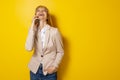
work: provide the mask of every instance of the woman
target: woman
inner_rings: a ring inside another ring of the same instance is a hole
[[[63,45],[62,41],[61,36],[57,28],[52,27],[50,16],[48,9],[44,6],[38,6],[35,11],[35,15],[33,19],[32,24],[29,31],[25,46],[26,50],[31,51],[32,51],[34,47],[34,52],[28,65],[28,66],[30,70],[30,79],[33,80],[57,80],[57,70],[62,58],[64,54]]]

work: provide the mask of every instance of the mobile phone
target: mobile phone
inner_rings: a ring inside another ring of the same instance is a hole
[[[40,23],[40,19],[35,19],[35,23],[34,24],[38,27]]]

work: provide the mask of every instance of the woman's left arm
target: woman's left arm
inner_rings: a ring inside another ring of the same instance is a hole
[[[60,33],[56,27],[55,31],[56,29],[55,33],[54,37],[55,36],[56,52],[56,57],[51,66],[46,69],[48,72],[48,73],[52,74],[50,73],[56,72],[61,61],[64,54],[63,43]]]
[[[57,68],[58,68],[59,65],[61,61],[64,54],[63,43],[61,35],[58,29],[56,28],[55,36],[56,50],[56,56],[55,60],[52,65]]]

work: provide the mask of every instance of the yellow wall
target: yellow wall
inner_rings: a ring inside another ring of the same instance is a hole
[[[120,80],[120,1],[118,0],[2,0],[0,3],[0,80],[29,80],[29,70],[27,66],[27,65],[32,54],[32,52],[27,52],[24,47],[26,38],[28,33],[28,29],[30,25],[32,17],[33,17],[36,6],[41,5],[39,4],[45,5],[49,8],[50,12],[51,12],[54,23],[54,25],[58,27],[63,37],[65,48],[65,55],[60,66],[58,74],[58,80]]]

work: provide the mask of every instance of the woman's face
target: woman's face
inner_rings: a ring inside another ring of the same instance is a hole
[[[38,8],[36,12],[36,16],[41,20],[46,20],[47,18],[47,12],[45,8]]]

